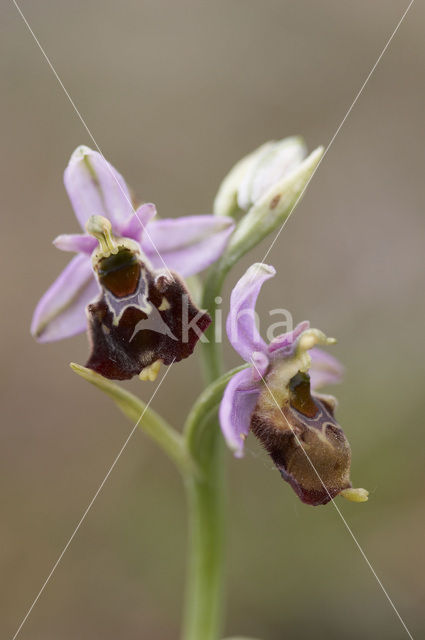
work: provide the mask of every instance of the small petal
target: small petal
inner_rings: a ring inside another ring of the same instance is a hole
[[[340,362],[333,356],[320,348],[316,347],[310,350],[310,354],[312,361],[310,371],[311,385],[312,389],[317,389],[328,384],[335,384],[341,382],[344,374],[344,368]]]
[[[216,261],[221,255],[234,228],[234,221],[230,218],[207,215],[200,215],[173,219],[155,220],[149,224],[148,232],[144,235],[141,246],[155,268],[164,268],[164,261],[168,269],[175,271],[184,277],[198,273]]]
[[[78,220],[84,230],[87,219],[93,215],[101,215],[109,219],[114,228],[118,226],[128,219],[133,210],[130,192],[122,176],[103,158],[101,154],[84,146],[80,146],[73,153],[64,174],[64,184]]]
[[[290,331],[275,338],[271,341],[268,347],[269,354],[272,354],[280,358],[285,357],[291,357],[297,339],[303,332],[309,328],[310,324],[308,321],[303,321],[296,326],[294,330]]]
[[[130,216],[126,222],[120,227],[120,235],[131,238],[140,243],[145,232],[147,225],[157,213],[155,205],[151,203],[147,203],[142,205],[134,212]],[[150,235],[149,230],[146,234]]]
[[[220,407],[219,414],[221,428],[225,439],[229,447],[237,458],[243,455],[244,440],[250,429],[251,416],[255,408],[260,390],[258,382],[253,379],[253,370],[250,368],[241,371],[233,376],[226,387]]]
[[[85,311],[87,304],[95,298],[99,290],[93,274],[89,257],[81,254],[72,259],[56,280],[41,298],[34,312],[31,328],[31,332],[36,339],[41,342],[49,342],[73,336],[85,331],[87,323]]]
[[[87,234],[63,234],[56,237],[53,241],[55,247],[63,251],[67,251],[79,253],[83,253],[90,255],[97,246],[98,244],[97,240],[93,237]]]
[[[256,316],[255,307],[257,298],[264,282],[275,275],[275,268],[261,263],[254,263],[246,272],[237,283],[231,294],[230,311],[226,325],[228,338],[234,348],[244,360],[251,363],[253,352],[267,353],[267,346],[258,331],[255,320]]]

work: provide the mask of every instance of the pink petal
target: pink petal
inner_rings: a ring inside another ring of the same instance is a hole
[[[109,219],[115,229],[128,219],[133,210],[130,192],[122,176],[97,152],[92,150],[85,146],[80,146],[73,153],[64,174],[64,184],[78,220],[84,230],[87,219],[92,215],[101,215]]]
[[[234,228],[234,221],[230,218],[207,215],[201,215],[171,219],[155,220],[149,224],[148,231],[144,236],[141,244],[143,251],[147,254],[155,268],[164,268],[164,261],[167,268],[175,271],[185,277],[200,272],[218,259],[222,253]]]
[[[93,237],[87,234],[63,234],[56,237],[53,241],[55,247],[63,251],[67,251],[79,253],[91,254],[98,244],[98,241]]]
[[[310,324],[308,321],[303,321],[296,326],[293,330],[276,337],[270,343],[268,347],[269,353],[280,358],[283,357],[291,357],[295,343],[297,339],[301,334],[301,333],[309,328]]]
[[[228,338],[234,348],[246,362],[251,362],[253,353],[258,352],[267,353],[267,346],[257,330],[255,305],[262,286],[265,281],[275,275],[275,268],[264,264],[256,263],[251,266],[237,283],[231,294],[230,311],[226,325]]]
[[[229,447],[237,458],[243,456],[244,439],[249,432],[251,417],[256,404],[259,392],[258,382],[253,379],[253,370],[250,368],[241,371],[234,375],[229,382],[225,390],[221,403],[219,413],[221,428],[225,439]]]
[[[336,358],[320,348],[315,347],[309,351],[312,359],[312,364],[309,372],[311,381],[311,388],[316,389],[328,384],[335,384],[341,382],[344,372],[344,367]]]
[[[99,289],[93,274],[89,257],[83,254],[79,254],[70,261],[67,266],[39,301],[34,313],[31,328],[32,335],[40,342],[48,342],[70,337],[85,331],[87,323],[85,309],[88,303],[94,299],[98,293]]]
[[[155,205],[150,203],[142,204],[135,212],[133,212],[125,223],[121,225],[120,234],[124,237],[129,237],[140,243],[145,232],[150,236],[150,231],[146,232],[146,226],[157,213]]]

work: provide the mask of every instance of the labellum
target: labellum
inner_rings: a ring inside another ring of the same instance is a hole
[[[283,477],[292,487],[302,501],[311,505],[319,505],[326,504],[337,495],[351,488],[350,475],[351,453],[350,446],[344,433],[334,418],[335,399],[331,396],[324,396],[311,393],[309,374],[299,371],[278,394],[273,393],[273,397],[279,398],[278,404],[271,402],[269,389],[265,385],[261,392],[251,420],[251,429],[267,450]]]
[[[137,375],[143,380],[155,380],[161,363],[168,365],[191,355],[197,342],[212,320],[208,314],[198,310],[192,301],[183,281],[174,273],[153,270],[141,252],[138,244],[133,241],[112,236],[109,221],[99,216],[91,216],[86,229],[99,240],[99,247],[92,255],[93,267],[102,290],[101,296],[87,307],[91,353],[86,366],[108,378],[124,380]]]

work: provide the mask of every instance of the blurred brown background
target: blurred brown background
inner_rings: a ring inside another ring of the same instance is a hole
[[[353,482],[372,491],[367,505],[337,502],[415,638],[424,633],[424,278],[424,5],[416,2],[267,260],[280,272],[264,289],[261,300],[264,310],[281,305],[291,310],[296,321],[306,318],[340,340],[334,351],[347,366],[346,382],[336,391],[340,401],[339,418],[353,444]],[[102,149],[143,200],[156,202],[162,217],[208,212],[220,179],[239,157],[269,139],[301,132],[311,148],[330,139],[406,7],[407,1],[275,0],[170,0],[108,1],[22,0],[21,7]],[[89,138],[11,1],[0,7],[2,104],[0,108],[2,225],[1,432],[1,637],[10,639],[132,427],[105,397],[71,373],[68,361],[85,362],[87,348],[85,336],[54,344],[38,346],[29,335],[30,318],[37,300],[69,258],[50,245],[57,233],[78,231],[62,182],[62,173],[74,148]],[[408,637],[332,506],[314,509],[301,504],[252,438],[243,461],[229,460],[228,609],[227,634],[243,634],[267,640]],[[173,467],[141,433],[136,433],[20,634],[21,639],[42,640],[82,638],[172,640],[178,637],[186,535],[184,494]],[[197,356],[172,370],[153,405],[178,426],[201,387]],[[226,294],[247,265],[263,257],[268,240],[232,272]],[[154,387],[135,382],[128,385],[147,399]],[[228,365],[239,362],[226,343]]]

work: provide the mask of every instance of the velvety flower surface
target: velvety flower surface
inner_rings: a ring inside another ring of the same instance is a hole
[[[161,364],[169,365],[191,355],[197,342],[212,320],[208,313],[198,310],[183,282],[176,273],[162,270],[155,270],[141,250],[137,243],[127,238],[117,238],[112,233],[111,223],[104,217],[92,216],[86,225],[88,230],[99,242],[99,248],[93,252],[91,260],[101,291],[98,299],[88,305],[87,310],[91,354],[85,366],[108,378],[124,380],[138,375],[144,380],[155,380]]]
[[[227,333],[232,346],[251,367],[236,374],[228,383],[220,407],[220,422],[225,439],[236,456],[242,456],[246,436],[251,429],[269,453],[284,479],[291,485],[302,501],[314,505],[325,504],[339,493],[360,502],[367,497],[367,491],[351,489],[350,474],[351,453],[349,443],[334,417],[336,401],[332,396],[319,395],[316,390],[323,385],[340,381],[344,370],[337,360],[317,346],[335,342],[316,329],[311,329],[308,322],[299,323],[294,330],[281,335],[267,344],[258,332],[255,321],[255,306],[262,284],[276,274],[274,268],[263,264],[253,264],[239,281],[232,292],[230,313],[227,322]]]
[[[87,321],[85,309],[100,292],[99,285],[94,275],[90,257],[97,245],[97,240],[85,232],[85,225],[92,215],[102,216],[111,222],[113,236],[132,239],[137,242],[153,269],[174,270],[184,277],[197,273],[213,263],[223,252],[234,225],[231,219],[205,215],[169,219],[155,220],[156,210],[154,204],[144,204],[134,210],[129,189],[121,175],[98,153],[82,145],[72,155],[64,174],[64,184],[83,233],[60,235],[54,241],[55,246],[62,250],[76,253],[67,266],[39,301],[32,320],[31,331],[35,338],[41,342],[47,342],[73,336],[86,330]]]

